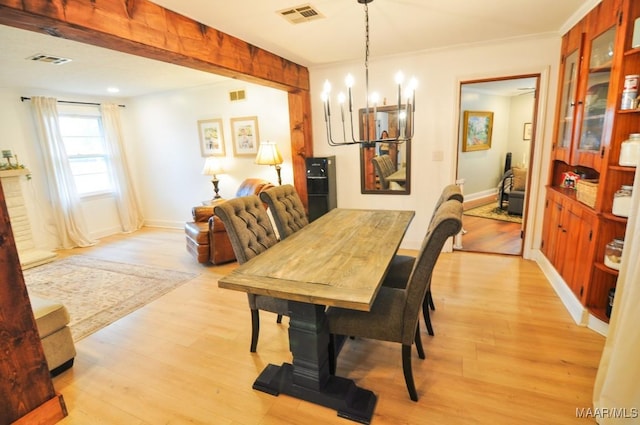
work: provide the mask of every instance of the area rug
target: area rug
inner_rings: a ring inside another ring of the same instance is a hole
[[[58,301],[66,307],[71,317],[70,327],[75,342],[117,320],[197,276],[196,274],[146,266],[127,264],[78,255],[69,257],[24,271],[24,277],[29,294]]]
[[[496,206],[496,202],[492,202],[492,203],[481,206],[465,211],[464,210],[464,215],[474,216],[479,217],[510,222],[522,223],[522,217],[514,215],[509,215],[506,210],[503,210]]]

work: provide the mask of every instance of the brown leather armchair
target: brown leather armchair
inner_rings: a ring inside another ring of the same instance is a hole
[[[199,263],[211,263],[216,265],[234,261],[235,257],[232,246],[223,223],[214,213],[214,206],[226,200],[221,199],[212,201],[210,205],[196,206],[192,208],[193,221],[185,223],[186,245],[187,249]],[[264,190],[274,187],[271,183],[262,179],[251,178],[243,180],[234,197],[240,197],[252,195],[258,195]]]

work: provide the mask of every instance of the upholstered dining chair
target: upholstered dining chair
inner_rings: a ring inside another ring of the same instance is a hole
[[[382,189],[390,189],[390,182],[385,178],[392,174],[395,170],[394,164],[389,155],[385,154],[384,155],[376,156],[370,159],[374,166],[375,171],[379,178],[380,184]]]
[[[278,242],[277,238],[268,215],[258,195],[252,195],[229,200],[217,205],[214,210],[216,214],[224,224],[230,239],[238,263],[242,264],[263,252]],[[264,310],[278,314],[278,324],[283,315],[288,315],[288,301],[263,295],[248,294],[248,299],[251,312],[252,328],[250,351],[256,352],[259,333],[259,310]]]
[[[266,203],[273,217],[280,239],[284,239],[309,224],[309,221],[303,204],[294,186],[287,184],[286,185],[276,186],[259,194],[261,199],[265,203]]]
[[[424,239],[404,289],[384,287],[381,288],[369,312],[332,307],[327,310],[328,325],[331,336],[330,345],[330,368],[335,372],[337,358],[336,335],[358,337],[400,343],[402,347],[402,359],[405,381],[411,400],[417,402],[418,398],[413,378],[411,362],[411,347],[415,342],[420,359],[426,358],[420,342],[419,325],[419,313],[425,297],[431,274],[446,240],[459,232],[462,227],[462,204],[454,199],[443,203],[438,209]]]
[[[413,267],[415,261],[415,257],[408,255],[397,254],[393,259],[386,277],[383,283],[383,286],[395,288],[404,288]],[[455,200],[462,203],[464,198],[461,190],[459,186],[454,184],[450,184],[444,187],[432,213],[431,222],[432,222],[439,207],[445,202],[449,200]],[[430,318],[429,309],[436,310],[431,291],[431,282],[428,282],[427,291],[423,306],[423,315],[428,334],[433,337],[434,333]]]

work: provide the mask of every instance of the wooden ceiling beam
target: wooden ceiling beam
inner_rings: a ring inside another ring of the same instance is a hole
[[[309,74],[307,68],[191,19],[161,7],[147,0],[0,0],[0,24],[20,28],[170,63],[289,91],[309,90]]]
[[[306,173],[305,157],[313,156],[313,148],[309,72],[307,68],[157,5],[146,0],[0,0],[0,24],[37,32],[161,61],[283,90],[289,92],[289,113],[294,184],[305,205],[307,200]]]

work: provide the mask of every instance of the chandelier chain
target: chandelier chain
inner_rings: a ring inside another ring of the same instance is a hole
[[[368,65],[370,52],[369,31],[369,23],[368,4],[365,3],[364,7],[365,13],[365,69],[368,70]]]

